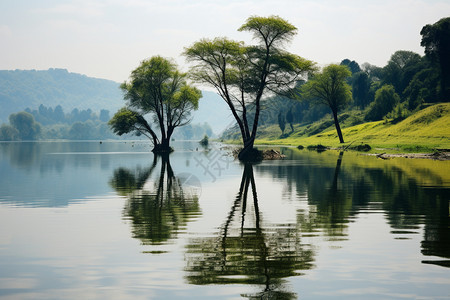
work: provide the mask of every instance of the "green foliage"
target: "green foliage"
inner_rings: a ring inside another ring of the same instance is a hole
[[[450,17],[441,19],[433,25],[428,24],[423,27],[420,33],[422,35],[421,46],[425,47],[425,53],[428,58],[439,66],[440,74],[440,92],[443,101],[450,101],[450,25]]]
[[[16,141],[20,139],[19,131],[15,128],[14,127],[9,125],[3,124],[0,128],[0,141]]]
[[[126,107],[123,107],[114,115],[108,123],[109,127],[115,134],[120,136],[127,135],[144,136],[150,139],[152,138],[152,133],[153,131],[150,125],[142,115],[137,112],[130,109]]]
[[[189,61],[195,63],[191,69],[192,79],[198,82],[212,86],[225,101],[237,123],[244,146],[243,152],[252,148],[256,137],[263,95],[291,95],[297,81],[314,69],[314,63],[284,50],[284,45],[292,39],[297,32],[297,28],[281,18],[276,16],[267,17],[258,17],[254,16],[249,18],[238,30],[251,32],[258,45],[247,46],[242,42],[233,41],[226,38],[203,39],[195,43],[190,47],[185,49],[184,54]]]
[[[417,72],[409,83],[408,87],[405,89],[404,93],[409,110],[414,110],[422,104],[435,102],[439,99],[438,94],[438,89],[439,74],[437,70],[433,68],[428,68]]]
[[[390,112],[391,112],[396,105],[400,102],[400,97],[395,91],[394,87],[391,85],[385,85],[378,89],[375,95],[375,100],[369,107],[365,119],[368,121],[373,121],[380,120]]]
[[[394,123],[398,122],[406,118],[410,115],[410,111],[407,108],[407,104],[405,103],[398,103],[393,109],[393,110],[386,115],[386,118],[391,119],[392,119]]]
[[[106,123],[110,120],[109,111],[110,110],[102,109],[101,109],[99,117],[100,121]]]
[[[203,139],[199,141],[199,144],[205,147],[208,146],[209,142],[209,139],[207,135],[206,135],[202,138]]]
[[[419,111],[413,113],[405,119],[399,122],[386,122],[382,121],[368,122],[354,126],[348,126],[342,130],[349,141],[354,143],[351,145],[368,144],[373,148],[399,148],[401,152],[413,152],[422,151],[433,152],[435,148],[442,149],[450,149],[450,133],[448,129],[450,126],[450,103],[443,103],[429,106]],[[264,144],[283,145],[314,145],[321,144],[333,147],[340,147],[341,145],[336,139],[336,134],[332,128],[328,128],[321,132],[313,136],[309,136],[303,132],[306,126],[296,127],[296,132],[285,139],[279,139],[276,134],[270,134],[277,131],[279,126],[273,125],[268,128],[261,131],[261,135],[258,139],[258,143]]]
[[[315,145],[308,145],[307,148],[309,150],[317,151],[318,152],[322,152],[327,150],[328,148],[326,146],[319,144]]]
[[[111,180],[110,184],[119,194],[127,197],[127,203],[123,213],[130,221],[132,229],[133,237],[139,239],[142,244],[147,245],[159,245],[176,238],[181,228],[185,228],[190,221],[201,216],[201,210],[198,201],[198,196],[195,189],[186,190],[184,185],[189,178],[176,177],[171,165],[168,155],[155,155],[153,163],[148,166],[139,166],[135,169],[129,169],[121,167],[115,170]],[[160,170],[156,168],[160,159]]]
[[[317,74],[302,87],[305,97],[311,101],[328,106],[331,110],[334,118],[335,127],[339,137],[340,142],[343,143],[344,141],[341,131],[338,119],[338,111],[346,106],[351,101],[352,97],[351,89],[346,80],[352,74],[347,67],[342,65],[329,65],[322,70],[322,72]]]
[[[344,127],[352,126],[364,123],[364,121],[390,119],[390,123],[397,123],[431,103],[442,101],[449,101],[450,97],[442,96],[449,85],[449,81],[445,81],[446,72],[450,75],[450,67],[442,68],[450,59],[448,44],[450,18],[445,18],[434,24],[425,26],[422,32],[422,46],[426,47],[426,56],[422,57],[418,54],[410,51],[401,50],[393,53],[388,63],[382,68],[366,63],[360,67],[356,61],[346,59],[341,62],[341,67],[347,66],[352,72],[352,76],[347,75],[343,81],[351,85],[351,90],[347,85],[341,93],[346,100],[341,102],[328,101],[323,99],[330,99],[334,100],[340,97],[330,97],[333,85],[325,80],[333,77],[324,75],[325,71],[314,74],[309,74],[309,81],[297,81],[298,88],[296,94],[267,97],[261,102],[261,113],[262,135],[257,138],[276,139],[280,142],[287,143],[288,141],[280,139],[278,128],[283,128],[280,111],[288,111],[292,113],[289,117],[296,126],[290,125],[297,130],[289,134],[289,138],[319,134],[325,130],[329,130],[333,122],[326,113],[325,105],[332,109],[336,130],[339,134],[338,124],[342,122]],[[236,137],[236,132],[238,128],[226,132],[225,137],[229,138]],[[322,82],[323,89],[312,90],[312,86],[320,86],[317,82]],[[293,103],[289,97],[305,100],[300,102]],[[353,99],[353,106],[346,106],[350,99],[350,92]],[[312,106],[318,103],[326,104],[323,106]],[[285,121],[290,122],[286,113]],[[339,114],[339,121],[337,121],[338,112],[344,112]]]
[[[383,69],[377,66],[373,65],[372,65],[369,63],[364,63],[362,66],[363,71],[368,74],[370,81],[372,82],[381,80],[383,77]]]
[[[0,140],[25,140],[48,139],[74,139],[78,140],[106,139],[114,137],[106,123],[100,121],[96,115],[89,109],[80,111],[76,108],[69,114],[65,114],[59,104],[54,110],[50,107],[48,108],[41,104],[38,111],[27,108],[25,112],[21,112],[10,115],[10,125],[3,124],[1,128]],[[41,119],[45,118],[50,124],[44,126],[35,120],[34,115]],[[77,119],[75,117],[74,112],[76,112]],[[78,119],[84,121],[74,121]]]
[[[369,94],[370,88],[370,80],[369,75],[365,72],[358,72],[353,74],[352,79],[352,94],[354,102],[354,104],[362,109],[363,109],[369,104],[370,100]]]
[[[93,138],[92,134],[94,130],[94,124],[91,122],[75,122],[71,127],[69,131],[69,135],[70,139],[75,140],[88,140]]]
[[[323,69],[321,73],[315,74],[302,88],[304,98],[316,103],[327,105],[334,113],[346,106],[351,100],[351,89],[345,80],[352,74],[346,66],[334,65],[329,65]]]
[[[344,65],[348,67],[352,74],[354,74],[362,71],[359,65],[356,61],[350,61],[349,59],[345,59],[341,61],[340,65]]]
[[[306,127],[304,131],[308,136],[311,136],[319,133],[322,132],[334,124],[333,120],[328,118],[324,119],[326,120],[321,120],[313,123],[307,126]]]
[[[294,118],[292,110],[292,107],[291,107],[286,114],[286,120],[289,124],[291,128],[291,132],[294,132],[293,122]]]
[[[135,112],[125,107],[119,110],[108,123],[114,133],[120,136],[124,134],[133,133],[137,132],[141,134],[145,133],[145,124],[139,124],[139,113]]]
[[[41,132],[41,128],[40,124],[35,122],[34,117],[30,113],[24,112],[20,112],[15,114],[10,114],[9,119],[11,126],[15,128],[18,132],[20,140],[34,140],[38,139]]]
[[[421,58],[419,54],[409,51],[400,50],[395,52],[391,57],[387,65],[383,69],[383,83],[393,85],[397,94],[402,95],[405,89],[413,77],[421,68]]]
[[[280,129],[282,132],[283,135],[284,133],[286,122],[286,120],[284,115],[282,111],[280,111],[278,115],[278,124],[280,128]]]
[[[351,146],[347,148],[349,149],[362,152],[367,152],[371,150],[373,148],[368,144],[359,144],[361,145]]]
[[[99,121],[106,123],[109,119],[109,111],[104,109],[100,109],[100,117],[89,108],[84,110],[81,110],[77,108],[73,108],[71,112],[66,114],[60,104],[53,109],[52,107],[47,107],[41,103],[36,111],[36,109],[26,108],[25,111],[33,115],[36,121],[42,125],[67,124],[71,125],[76,122],[84,122],[89,121],[95,122]]]
[[[190,117],[191,111],[198,108],[198,102],[201,97],[201,91],[193,87],[188,85],[186,81],[187,74],[179,72],[175,63],[160,56],[155,56],[147,60],[142,61],[139,67],[132,71],[129,82],[122,83],[121,88],[124,92],[124,97],[128,102],[129,107],[119,110],[109,123],[114,132],[120,135],[127,133],[143,134],[152,140],[154,146],[154,150],[169,151],[170,147],[169,145],[171,137],[175,128],[186,125],[190,122]],[[151,126],[152,122],[148,122],[144,117],[147,114],[151,116],[153,122],[160,130],[159,137]]]
[[[275,47],[280,46],[285,43],[290,41],[297,33],[297,28],[285,20],[278,16],[264,17],[253,16],[248,18],[246,22],[237,30],[242,31],[248,31],[254,34],[254,38],[258,39],[260,43],[264,43],[269,42]]]

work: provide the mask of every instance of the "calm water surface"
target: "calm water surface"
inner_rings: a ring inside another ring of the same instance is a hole
[[[175,142],[176,151],[169,156],[155,158],[146,142],[32,142],[26,143],[0,143],[0,298],[11,299],[246,299],[450,299],[450,162],[400,159],[384,160],[348,152],[329,151],[321,153],[280,148],[287,157],[280,161],[267,161],[254,165],[243,165],[226,155],[220,145],[212,145],[209,150],[201,149],[197,143]]]

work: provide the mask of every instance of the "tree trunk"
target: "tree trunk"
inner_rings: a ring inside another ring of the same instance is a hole
[[[261,91],[261,94],[257,100],[256,100],[254,120],[251,134],[245,139],[244,140],[244,147],[240,152],[238,156],[238,159],[242,161],[248,161],[246,162],[257,161],[261,161],[262,159],[262,153],[256,149],[254,147],[254,141],[255,141],[258,124],[260,112],[260,103],[258,99],[261,97],[262,93]],[[248,128],[247,131],[248,133]]]
[[[166,137],[167,138],[162,139],[161,143],[159,144],[154,145],[154,147],[152,151],[153,152],[157,154],[165,153],[169,153],[173,151],[173,150],[170,146],[170,139]]]
[[[262,160],[262,152],[254,148],[254,146],[255,136],[252,136],[245,141],[244,142],[244,148],[240,151],[238,155],[238,159],[245,162],[257,162]]]
[[[340,142],[340,143],[344,143],[343,135],[342,134],[338,119],[337,112],[338,111],[333,110],[333,113],[334,121],[336,129]]]

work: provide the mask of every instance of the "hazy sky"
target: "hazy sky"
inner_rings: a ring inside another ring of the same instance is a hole
[[[204,37],[224,36],[251,43],[250,35],[236,31],[250,15],[262,16],[277,15],[287,20],[299,29],[298,34],[289,47],[290,51],[321,64],[338,63],[343,59],[348,58],[361,64],[366,62],[383,67],[396,50],[410,50],[423,55],[423,49],[420,45],[420,30],[424,25],[434,23],[444,17],[450,16],[450,0],[296,0],[279,0],[275,1],[259,0],[104,0],[0,0],[0,69],[34,69],[65,68],[69,71],[122,82],[127,79],[131,71],[138,66],[141,60],[157,55],[174,58],[183,70],[187,70],[184,59],[181,55],[183,48]]]

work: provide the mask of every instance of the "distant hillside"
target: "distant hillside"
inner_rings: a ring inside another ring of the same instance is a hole
[[[377,147],[382,148],[398,148],[409,151],[428,151],[441,148],[450,149],[450,103],[443,103],[430,106],[419,111],[400,122],[395,124],[383,121],[369,122],[345,128],[342,131],[347,146],[350,142],[356,145],[363,143],[368,144],[373,148]],[[298,134],[305,131],[303,127],[295,126],[295,132],[288,137],[280,139],[281,132],[277,125],[273,125],[265,128],[261,128],[258,143],[267,144],[302,145],[304,146],[321,144],[327,146],[336,147],[340,146],[334,125],[329,127],[322,132],[312,136]]]
[[[83,109],[90,109],[97,113],[102,109],[109,110],[111,117],[124,103],[119,83],[108,80],[89,77],[85,75],[70,72],[64,69],[50,69],[48,70],[16,70],[12,71],[0,70],[0,123],[7,123],[9,115],[23,110],[27,108],[36,109],[42,104],[47,107],[55,107],[60,104],[65,112],[70,113],[74,108]],[[219,134],[231,123],[232,118],[228,108],[223,99],[213,92],[203,91],[203,97],[200,102],[198,110],[193,113],[194,118],[191,124],[202,124],[206,122],[210,125],[215,134]]]
[[[202,97],[199,103],[199,109],[193,113],[194,117],[192,121],[192,124],[207,122],[211,127],[214,133],[218,136],[223,131],[231,124],[234,119],[227,105],[221,97],[217,94],[213,92],[206,91],[202,91]]]
[[[84,109],[89,108],[96,112],[105,109],[109,110],[112,114],[123,105],[122,94],[119,88],[119,83],[108,80],[88,77],[77,73],[71,73],[64,69],[51,69],[42,71],[30,70],[16,70],[12,71],[0,70],[0,122],[7,122],[9,114],[23,110],[28,107],[32,109],[37,109],[40,104],[50,107],[61,105],[66,112],[70,112],[73,108]]]

